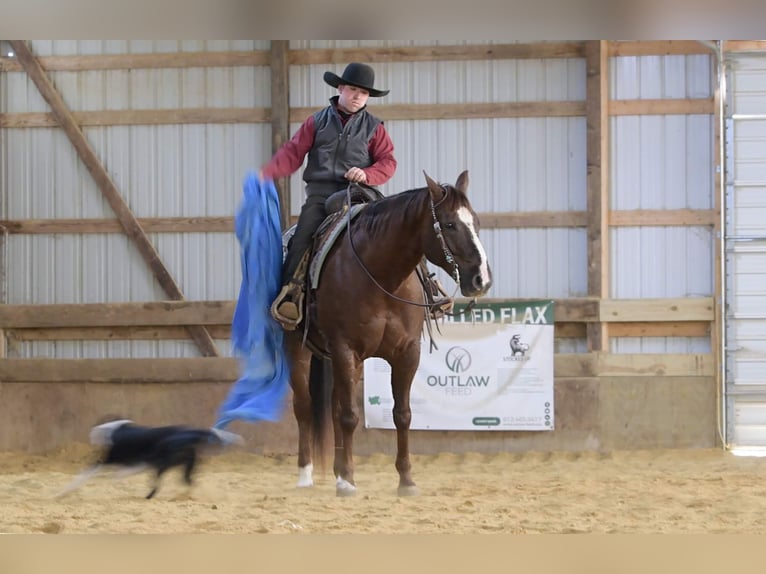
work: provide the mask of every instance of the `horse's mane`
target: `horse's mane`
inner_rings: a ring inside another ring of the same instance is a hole
[[[365,230],[370,235],[375,235],[391,228],[401,228],[412,214],[420,211],[429,200],[429,192],[427,187],[422,187],[401,192],[370,203],[362,211],[355,225]],[[465,194],[448,185],[449,191],[444,200],[446,208],[455,209],[469,204]]]
[[[425,188],[407,190],[381,199],[368,204],[362,211],[356,223],[357,226],[363,229],[370,235],[374,235],[394,227],[398,228],[404,224],[407,214],[411,215],[413,211],[419,211],[426,196],[422,193]]]

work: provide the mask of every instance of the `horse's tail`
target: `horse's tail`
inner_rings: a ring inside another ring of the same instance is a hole
[[[327,452],[332,452],[333,440],[332,394],[333,382],[330,360],[312,356],[310,368],[309,383],[309,390],[311,398],[313,447],[314,461],[323,474],[326,469]]]

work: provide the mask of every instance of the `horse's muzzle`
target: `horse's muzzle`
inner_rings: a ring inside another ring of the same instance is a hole
[[[491,273],[484,277],[482,273],[476,272],[471,278],[469,288],[462,290],[464,295],[472,297],[482,296],[488,292],[492,284],[492,280]]]

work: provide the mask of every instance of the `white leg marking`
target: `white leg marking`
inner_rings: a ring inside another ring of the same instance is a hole
[[[100,465],[96,465],[85,470],[60,492],[53,497],[55,498],[59,498],[79,488],[91,478],[100,472],[104,468]]]
[[[313,465],[311,463],[307,465],[299,468],[299,476],[298,481],[296,487],[301,488],[309,487],[313,486]]]
[[[340,496],[352,494],[356,493],[356,487],[349,482],[342,478],[339,475],[336,479],[336,493]]]

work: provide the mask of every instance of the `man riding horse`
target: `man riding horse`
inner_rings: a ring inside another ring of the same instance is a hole
[[[325,201],[335,192],[346,189],[351,182],[371,187],[382,185],[391,179],[397,167],[393,143],[381,120],[370,113],[366,106],[369,97],[383,97],[390,91],[373,88],[375,76],[373,68],[363,63],[350,63],[340,77],[328,70],[324,75],[324,81],[338,90],[338,95],[331,98],[329,105],[306,119],[292,138],[284,144],[261,170],[261,179],[273,179],[289,176],[300,168],[308,154],[308,160],[303,175],[306,186],[306,200],[302,207],[295,232],[289,244],[282,275],[283,288],[272,305],[272,315],[285,329],[294,330],[300,321],[306,269],[305,257],[312,246],[314,234],[326,216]],[[452,302],[449,298],[434,301],[434,297],[444,292],[441,286],[425,272],[425,281],[431,284],[425,289],[432,312],[437,316],[450,309]]]

